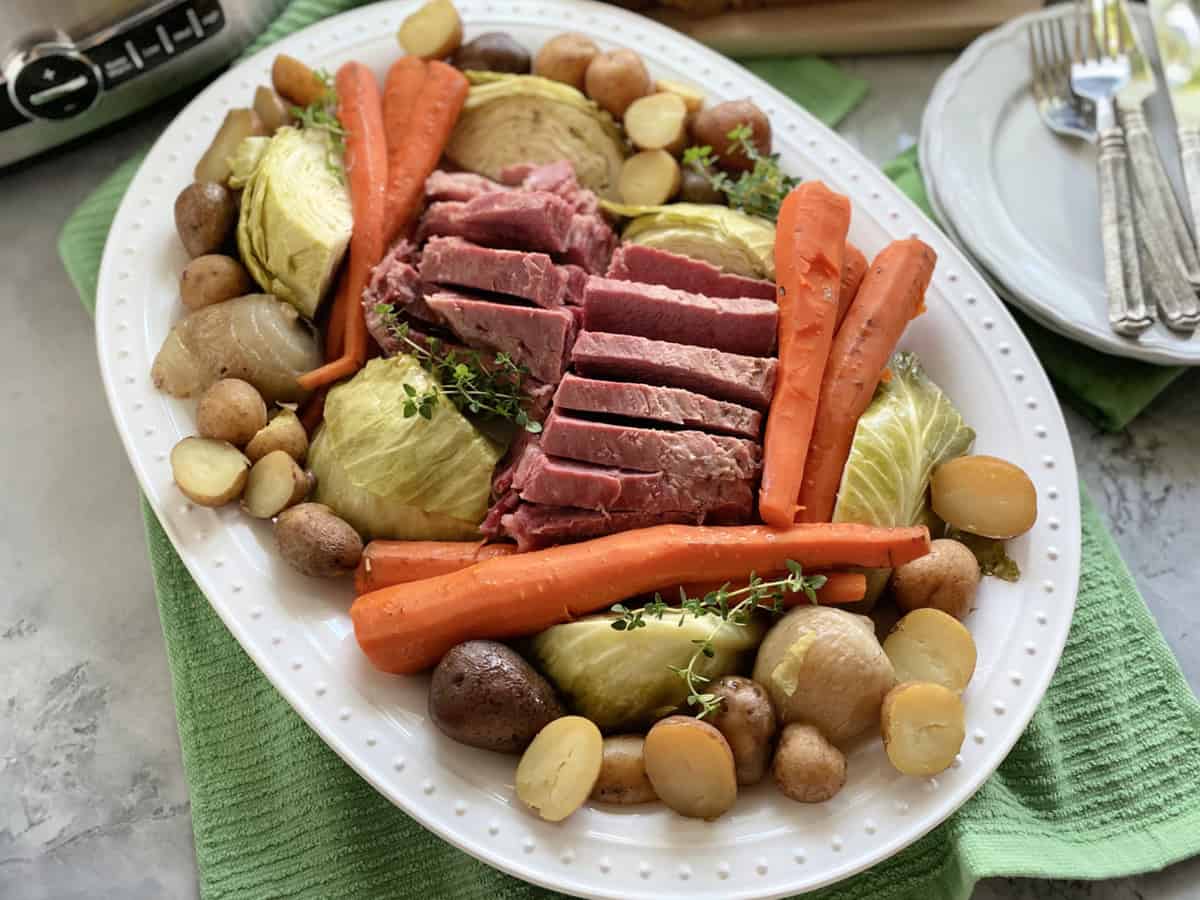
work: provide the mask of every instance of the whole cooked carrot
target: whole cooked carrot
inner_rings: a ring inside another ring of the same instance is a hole
[[[382,588],[446,574],[465,568],[487,559],[516,552],[516,545],[504,543],[486,544],[482,542],[375,540],[366,545],[355,575],[355,594],[364,594]]]
[[[378,86],[371,70],[361,63],[349,62],[338,69],[335,81],[338,100],[338,117],[346,132],[344,164],[349,186],[354,220],[347,271],[345,276],[347,296],[343,300],[343,348],[340,356],[297,379],[304,388],[311,390],[354,374],[366,362],[368,343],[364,313],[359,299],[367,285],[371,271],[382,257],[386,245],[384,230],[386,207],[387,150],[382,119],[382,106]]]
[[[933,250],[918,239],[907,239],[891,243],[873,260],[831,348],[822,382],[816,423],[813,431],[800,494],[800,522],[825,522],[830,520],[857,423],[870,402],[887,363],[907,323],[919,312],[937,260]]]
[[[349,280],[347,266],[340,276],[327,322],[324,347],[324,358],[326,362],[336,359],[342,355],[344,348],[345,327],[347,318],[346,305],[349,301]]]
[[[469,91],[469,82],[460,71],[440,61],[430,61],[425,67],[415,100],[410,107],[398,84],[394,87],[397,98],[387,112],[404,118],[388,124],[389,133],[397,135],[392,144],[387,185],[387,209],[386,232],[389,244],[412,225],[420,208],[425,181],[436,167],[448,142]],[[396,75],[396,80],[408,88],[415,71],[410,65]],[[404,63],[402,58],[392,70]]]
[[[313,437],[322,420],[328,386],[322,386],[313,391],[300,405],[297,411],[300,420],[310,438]]]
[[[841,325],[852,301],[856,295],[868,267],[868,261],[864,254],[853,244],[847,241],[841,276],[837,318],[835,326],[835,332]]]
[[[417,104],[427,84],[429,69],[425,61],[419,57],[409,55],[400,58],[390,67],[385,82],[383,99],[384,121],[389,153],[386,226],[389,243],[398,236],[393,227],[398,218],[395,204],[404,190],[398,185],[393,188],[393,180],[407,182],[408,170],[405,158],[408,154]]]
[[[825,575],[826,583],[816,590],[817,602],[822,605],[836,605],[852,603],[864,599],[866,592],[866,577],[863,573],[840,572],[806,572],[805,575]],[[688,583],[659,590],[662,596],[669,603],[678,597],[680,588],[691,598],[701,598],[709,593],[720,589],[727,582],[710,581],[695,583]],[[786,608],[810,602],[803,592],[785,594],[782,601]],[[785,570],[761,575],[763,581],[772,581],[787,578],[788,572]],[[728,582],[731,590],[738,590],[748,586],[748,578],[743,577]]]
[[[463,641],[477,638],[506,639],[534,633],[667,584],[689,581],[723,581],[745,576],[748,571],[777,571],[792,559],[807,570],[852,566],[889,569],[928,553],[930,535],[924,526],[892,529],[861,525],[798,525],[782,531],[760,526],[655,526],[533,552],[498,556],[457,572],[379,590],[357,597],[350,612],[359,646],[378,669],[396,674],[413,673],[432,667],[448,649]]]
[[[760,516],[766,524],[784,529],[794,522],[807,449],[816,416],[821,377],[833,338],[850,212],[849,200],[819,182],[804,182],[785,198],[776,232],[775,255],[779,313],[779,362],[775,390],[768,412],[759,503]]]

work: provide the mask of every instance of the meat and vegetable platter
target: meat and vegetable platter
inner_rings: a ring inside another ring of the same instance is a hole
[[[779,896],[833,881],[894,853],[952,813],[999,764],[1044,692],[1069,627],[1078,567],[1078,500],[1065,428],[1043,373],[1001,305],[949,243],[847,145],[738,66],[626,11],[590,4],[488,5],[437,1],[375,5],[313,27],[252,58],[217,81],[180,115],[149,155],[115,221],[100,277],[99,350],[110,401],[141,482],[192,575],[258,665],[329,744],[394,802],[460,847],[530,881],[593,896]]]

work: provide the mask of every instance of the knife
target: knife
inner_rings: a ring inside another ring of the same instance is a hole
[[[1200,322],[1200,306],[1195,292],[1200,286],[1200,257],[1161,161],[1156,144],[1148,128],[1143,111],[1143,102],[1157,91],[1157,82],[1142,47],[1139,33],[1130,18],[1126,0],[1103,0],[1108,27],[1101,32],[1110,35],[1110,53],[1123,45],[1130,64],[1131,76],[1128,83],[1117,94],[1116,101],[1125,135],[1138,198],[1135,208],[1139,247],[1143,255],[1143,270],[1151,275],[1145,286],[1155,298],[1165,324],[1175,329],[1192,331]]]
[[[1176,122],[1180,148],[1180,154],[1192,215],[1193,228],[1200,228],[1200,18],[1191,3],[1186,0],[1150,0],[1149,7],[1161,61]]]

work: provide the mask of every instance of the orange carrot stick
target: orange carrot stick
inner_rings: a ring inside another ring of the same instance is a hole
[[[403,56],[389,68],[385,83],[383,103],[384,122],[389,152],[387,197],[386,230],[390,242],[398,236],[395,224],[399,219],[397,204],[409,176],[406,162],[414,127],[414,113],[423,91],[429,88],[429,68],[423,59],[413,56]]]
[[[442,62],[432,61],[427,64],[415,100],[409,109],[406,95],[401,97],[400,81],[407,90],[415,70],[410,67],[396,74],[394,107],[389,110],[389,135],[394,132],[397,137],[392,143],[387,185],[387,209],[386,232],[389,243],[406,231],[414,221],[421,204],[425,181],[438,164],[467,96],[470,84],[460,71]],[[390,121],[391,113],[404,117],[403,121]],[[393,66],[393,71],[403,63],[402,59]]]
[[[816,423],[813,431],[800,494],[801,522],[825,522],[831,519],[844,468],[858,420],[870,402],[887,363],[907,323],[919,312],[937,260],[932,248],[913,238],[890,243],[873,261],[831,349],[822,382]]]
[[[345,326],[347,318],[346,305],[349,301],[349,283],[348,272],[343,270],[336,289],[333,302],[326,325],[326,330],[324,350],[324,358],[327,363],[343,355],[344,347]]]
[[[343,299],[344,330],[342,355],[298,379],[303,388],[311,390],[354,374],[366,361],[368,342],[364,314],[359,301],[368,282],[371,271],[381,258],[385,249],[384,230],[386,196],[387,150],[383,127],[381,98],[373,72],[362,63],[348,62],[338,70],[335,83],[338,97],[338,117],[346,132],[345,171],[349,182],[354,221],[346,279],[347,296]]]
[[[823,575],[827,578],[824,585],[816,590],[817,602],[823,605],[836,605],[852,603],[864,599],[866,592],[866,577],[863,573],[840,572],[812,572],[807,575]],[[675,602],[681,587],[690,598],[701,598],[709,593],[720,589],[727,582],[710,581],[673,586],[659,591],[666,602]],[[783,605],[787,608],[809,602],[807,595],[802,592],[784,594]],[[767,582],[787,578],[788,572],[784,570],[779,572],[763,574],[761,578]],[[748,586],[748,579],[743,577],[729,582],[730,589],[737,590]]]
[[[446,651],[462,641],[479,638],[504,639],[531,634],[670,583],[689,581],[723,581],[745,576],[747,571],[777,571],[791,559],[807,569],[853,566],[884,568],[897,566],[928,553],[930,535],[924,526],[892,529],[861,525],[798,525],[782,531],[760,526],[657,526],[533,552],[499,556],[453,573],[379,590],[357,597],[350,612],[359,646],[377,669],[397,674],[412,673],[432,667]]]
[[[322,386],[309,395],[301,404],[298,410],[298,416],[308,435],[311,439],[322,420],[324,407],[327,390],[327,386]]]
[[[841,277],[837,317],[834,331],[841,326],[850,305],[857,293],[868,266],[868,261],[864,254],[853,244],[847,241]]]
[[[363,594],[389,586],[417,581],[457,571],[487,559],[516,552],[515,545],[506,543],[486,544],[480,542],[375,540],[367,543],[355,575],[355,594]]]
[[[779,364],[774,396],[769,409],[764,444],[764,464],[759,504],[762,521],[776,528],[786,528],[794,522],[807,449],[816,416],[821,377],[833,338],[844,253],[850,218],[850,201],[819,182],[804,182],[785,198],[776,234],[775,255],[779,313]]]

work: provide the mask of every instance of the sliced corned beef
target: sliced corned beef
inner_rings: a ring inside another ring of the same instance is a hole
[[[431,204],[422,218],[418,236],[421,241],[432,235],[456,236],[484,245],[557,253],[563,253],[567,250],[574,211],[571,205],[556,195],[544,192],[501,191],[481,194],[466,202],[443,201]]]
[[[541,435],[534,434],[523,430],[516,434],[507,451],[494,470],[492,485],[492,497],[501,498],[512,490],[515,473],[521,465],[526,454],[537,450]]]
[[[486,537],[493,540],[500,539],[506,536],[503,526],[504,517],[516,510],[522,505],[519,495],[514,491],[510,490],[501,496],[491,505],[479,527],[480,533]]]
[[[712,297],[749,297],[774,301],[777,291],[773,282],[723,272],[711,263],[667,251],[638,244],[626,243],[617,248],[612,257],[606,276],[616,279],[659,284]]]
[[[628,334],[754,356],[767,356],[774,349],[779,309],[773,301],[750,298],[712,298],[656,284],[649,284],[591,276],[585,290],[585,327],[592,331]]]
[[[515,511],[502,515],[502,534],[514,539],[522,552],[559,544],[589,539],[628,530],[664,524],[700,524],[706,519],[703,513],[680,511],[653,513],[641,511],[617,512],[606,512],[522,503]]]
[[[567,286],[563,301],[569,305],[582,306],[584,298],[584,294],[589,274],[585,269],[580,266],[571,264],[564,264],[559,267],[567,277]]]
[[[636,336],[584,331],[579,334],[570,356],[576,370],[583,375],[654,383],[695,391],[711,397],[764,409],[769,405],[774,388],[777,364],[775,359],[737,355],[711,349],[648,339]]]
[[[368,332],[386,354],[394,353],[398,348],[398,343],[378,309],[380,303],[391,307],[395,316],[412,318],[433,324],[440,324],[440,317],[424,303],[424,288],[417,270],[410,264],[413,254],[412,246],[402,241],[397,243],[375,267],[368,285],[363,293],[362,301]]]
[[[688,390],[627,382],[590,379],[567,373],[555,393],[554,404],[557,408],[586,413],[598,413],[684,426],[688,428],[719,432],[754,439],[760,436],[762,417],[758,411],[733,403],[716,400]]]
[[[531,376],[544,382],[556,384],[564,371],[575,330],[575,320],[571,313],[562,308],[549,310],[490,302],[449,291],[441,291],[429,296],[426,301],[432,310],[441,316],[450,330],[468,346],[486,348],[507,353],[517,363],[527,368]]]
[[[419,269],[421,278],[426,281],[467,287],[519,297],[544,308],[561,307],[568,282],[568,274],[555,265],[547,254],[542,253],[492,249],[476,245],[457,237],[433,237],[423,248]]]
[[[504,168],[500,174],[500,181],[507,185],[517,187],[527,191],[544,191],[556,194],[566,200],[580,213],[596,213],[599,207],[595,194],[590,190],[579,185],[573,165],[567,160],[560,160],[556,162],[540,165],[525,163],[514,164]]]
[[[482,194],[509,190],[509,188],[481,175],[467,172],[448,172],[436,169],[426,180],[424,188],[426,199],[431,202],[444,201],[466,202]]]
[[[580,266],[590,273],[601,273],[605,271],[616,244],[616,235],[610,225],[598,214],[576,214],[571,221],[567,237],[567,245],[561,258],[564,262]]]
[[[555,410],[546,418],[540,442],[541,450],[547,454],[590,463],[643,472],[663,472],[672,478],[751,480],[757,475],[761,462],[761,447],[749,440],[725,436],[716,436],[697,431],[668,431],[577,419]]]
[[[690,476],[671,477],[662,472],[644,473],[584,463],[548,456],[539,449],[534,448],[524,455],[513,476],[512,487],[524,501],[555,506],[570,506],[596,510],[661,512],[682,510],[697,511],[717,509],[749,516],[753,506],[752,479],[706,479]]]

